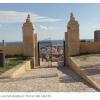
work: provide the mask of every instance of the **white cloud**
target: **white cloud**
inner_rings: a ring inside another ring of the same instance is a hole
[[[0,23],[13,23],[20,22],[24,22],[28,14],[30,14],[32,22],[55,22],[60,21],[63,19],[52,18],[48,18],[50,17],[43,16],[30,12],[24,12],[10,11],[0,11]]]
[[[44,30],[48,30],[48,27],[43,25],[40,25],[40,29]]]
[[[54,27],[42,25],[40,25],[40,29],[45,30],[50,30],[54,29]],[[56,28],[56,27],[55,26],[55,28]]]

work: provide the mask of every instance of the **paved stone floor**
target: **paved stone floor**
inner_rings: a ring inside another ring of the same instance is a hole
[[[84,70],[84,73],[90,77],[94,82],[97,82],[95,83],[99,86],[97,87],[100,87],[100,54],[88,54],[90,55],[86,55],[75,57],[74,56],[74,60],[80,65],[80,68],[83,72]]]
[[[0,91],[3,92],[93,92],[97,90],[94,89],[87,83],[72,71],[69,68],[65,67],[43,67],[43,66],[39,68],[36,68],[20,76],[16,79],[0,79]]]

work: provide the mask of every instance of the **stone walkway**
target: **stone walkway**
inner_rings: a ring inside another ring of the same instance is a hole
[[[16,79],[0,79],[0,91],[3,92],[90,92],[88,91],[92,92],[97,90],[94,89],[82,79],[72,71],[66,67],[56,68],[58,67],[53,67],[49,68],[45,67],[39,67],[41,68],[37,68],[30,71],[20,76]]]
[[[80,69],[88,76],[90,77],[88,78],[91,78],[93,82],[95,82],[100,89],[100,54],[88,54],[90,55],[86,55],[75,57],[74,56],[74,60],[80,65]]]
[[[86,67],[88,68],[84,67],[86,68],[81,68],[88,77],[89,75],[89,79],[90,77],[94,83],[95,82],[99,88],[100,90],[100,66],[93,66],[91,67]]]

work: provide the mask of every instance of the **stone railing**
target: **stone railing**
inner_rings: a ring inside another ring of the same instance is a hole
[[[21,75],[22,74],[23,74],[28,71],[32,69],[31,68],[30,60],[26,61],[24,61],[24,62],[9,70],[2,74],[3,77],[14,78],[15,78]]]
[[[89,76],[84,73],[80,67],[80,65],[75,61],[73,57],[69,57],[68,60],[68,66],[76,73],[89,83],[96,89],[100,91],[100,89],[96,83],[96,82],[92,80]]]

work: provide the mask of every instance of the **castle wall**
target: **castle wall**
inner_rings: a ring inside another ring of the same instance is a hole
[[[7,55],[23,55],[23,47],[21,46],[0,46],[0,50],[4,50],[6,56]]]
[[[81,54],[92,53],[100,53],[100,42],[80,42],[80,52]]]

